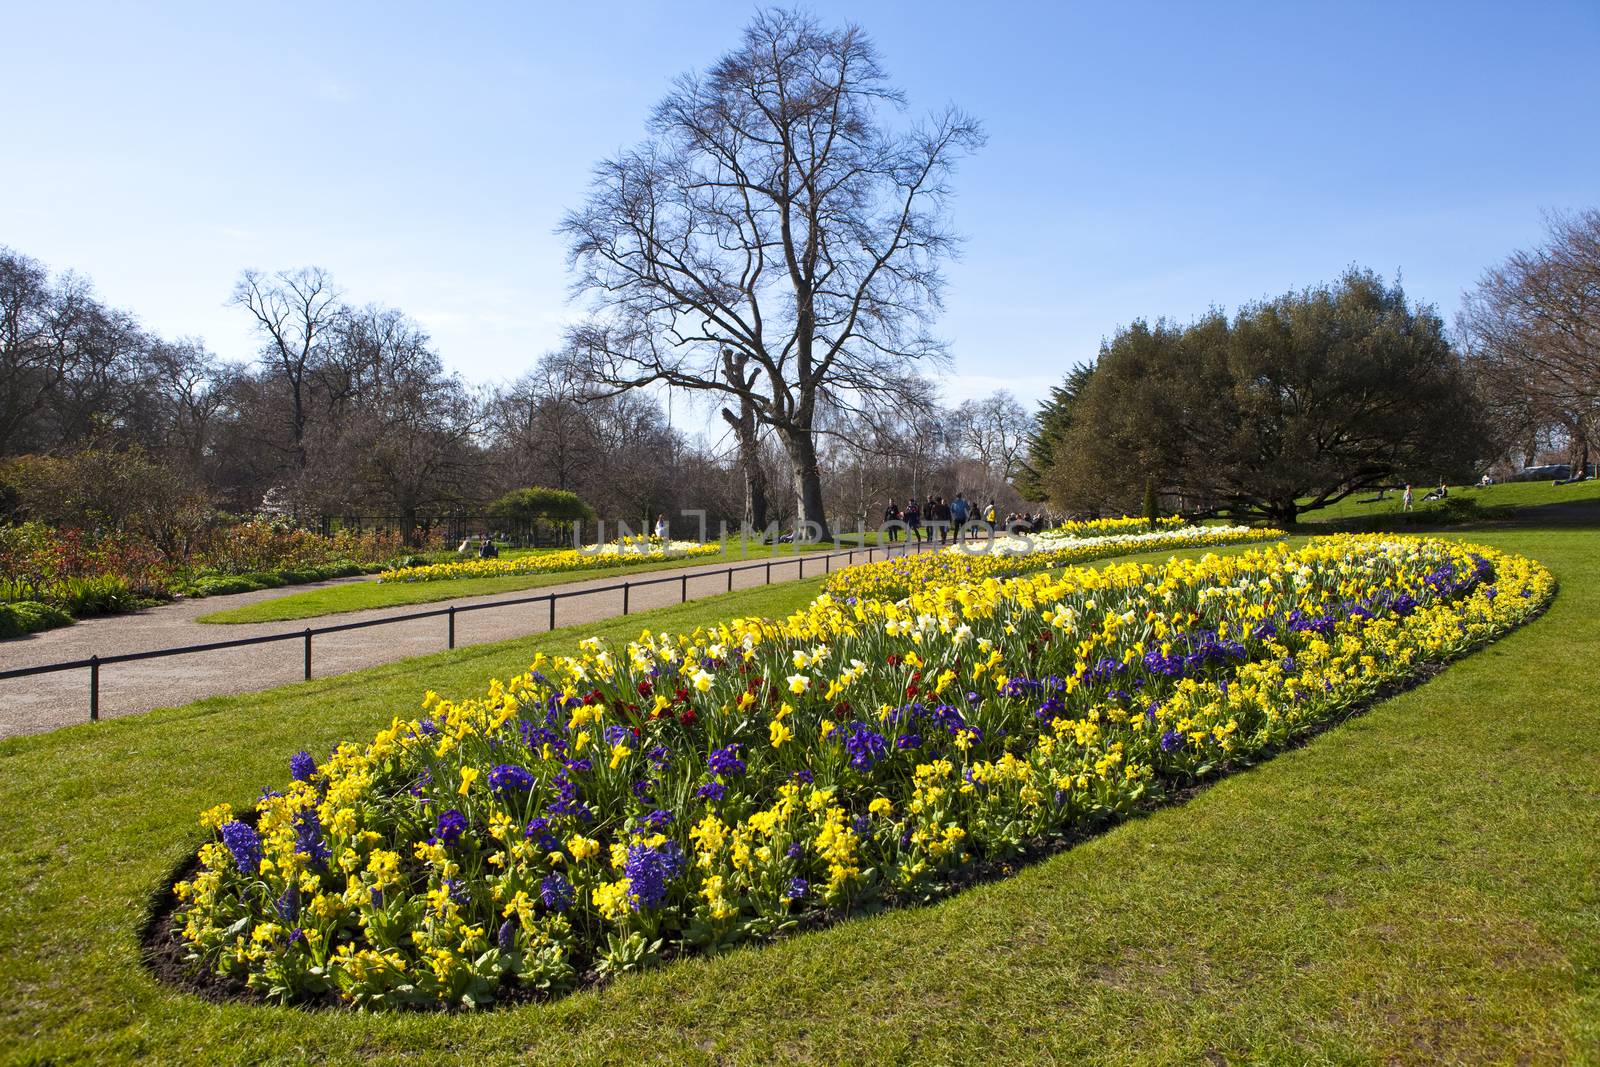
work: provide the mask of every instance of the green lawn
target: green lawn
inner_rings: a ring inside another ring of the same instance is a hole
[[[590,579],[720,563],[737,563],[789,558],[797,554],[846,549],[863,543],[853,534],[839,542],[810,545],[762,545],[730,538],[718,553],[683,559],[642,562],[634,565],[523,575],[413,583],[353,582],[276,597],[198,617],[197,622],[232,624],[294,620],[368,609],[437,602],[467,597],[526,590]],[[867,533],[865,543],[877,544],[877,533]]]
[[[737,593],[598,626],[457,651],[274,690],[0,743],[0,1018],[13,1062],[551,1062],[773,1063],[984,1062],[1600,1062],[1600,705],[1592,681],[1600,646],[1600,539],[1590,527],[1479,530],[1464,536],[1542,559],[1563,583],[1547,615],[1408,692],[1284,755],[1037,865],[934,905],[858,919],[774,946],[679,962],[553,1003],[469,1016],[372,1016],[205,1002],[157,984],[140,966],[137,929],[153,892],[202,839],[195,813],[222,799],[240,806],[286,778],[290,753],[369,735],[394,714],[411,712],[425,687],[458,696],[525,664],[535,649],[568,649],[584,632],[628,637],[644,626],[680,628],[728,614],[784,611],[816,593],[814,580]]]
[[[1552,505],[1591,503],[1600,499],[1600,479],[1556,487],[1549,481],[1508,483],[1479,488],[1474,486],[1450,486],[1451,498],[1474,501],[1478,508],[1516,508],[1528,515],[1536,515],[1531,509]],[[1316,523],[1398,515],[1402,506],[1400,492],[1390,492],[1382,502],[1366,503],[1377,493],[1363,489],[1336,504],[1302,514],[1301,523]],[[1424,502],[1423,497],[1435,487],[1425,485],[1413,486],[1415,508],[1418,520],[1424,523],[1444,510],[1444,501]]]

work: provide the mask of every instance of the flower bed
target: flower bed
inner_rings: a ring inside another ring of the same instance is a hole
[[[1037,535],[1008,535],[965,542],[938,553],[890,559],[840,570],[827,580],[824,588],[836,598],[865,597],[898,599],[926,586],[1018,575],[1153,549],[1175,549],[1242,544],[1280,539],[1286,535],[1281,530],[1238,527],[1193,527],[1089,537]]]
[[[921,588],[901,603],[866,598],[847,605],[825,594],[787,620],[738,620],[680,637],[649,634],[621,649],[590,640],[577,657],[537,658],[529,671],[459,704],[427,694],[421,720],[396,719],[368,745],[345,744],[320,764],[305,752],[291,760],[292,782],[258,801],[253,826],[222,804],[201,817],[217,837],[200,849],[198,873],[176,885],[176,931],[199,965],[276,1000],[337,999],[360,1006],[479,1005],[507,996],[547,995],[673,954],[775,937],[803,921],[844,913],[870,900],[922,900],[974,868],[1107,823],[1181,786],[1285,745],[1380,691],[1524,622],[1554,595],[1552,575],[1527,559],[1451,541],[1348,536],[1158,566],[1130,564]]]
[[[654,538],[632,538],[589,549],[539,553],[508,559],[471,559],[384,571],[379,576],[379,582],[423,582],[533,574],[618,567],[645,562],[686,558],[715,554],[723,550],[720,545],[686,541],[664,541]]]
[[[1152,529],[1150,520],[1141,516],[1124,516],[1120,517],[1086,520],[1070,520],[1042,533],[1044,536],[1095,537],[1116,534],[1147,532]],[[1156,517],[1154,530],[1175,529],[1186,525],[1186,520],[1179,515]]]

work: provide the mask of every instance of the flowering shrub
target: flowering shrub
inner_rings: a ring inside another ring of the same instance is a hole
[[[168,590],[174,567],[149,543],[115,531],[92,535],[76,529],[56,529],[40,523],[30,522],[0,527],[0,600],[41,601],[72,609],[86,584],[117,585],[124,591],[161,595]]]
[[[1069,520],[1050,530],[1044,532],[1044,536],[1058,535],[1072,537],[1097,537],[1111,534],[1132,533],[1151,530],[1150,520],[1142,516],[1125,516],[1121,517],[1087,520]],[[1175,529],[1185,525],[1186,521],[1181,515],[1158,517],[1155,521],[1155,530]]]
[[[1528,559],[1446,541],[1348,536],[1156,566],[1132,564],[920,587],[905,601],[818,599],[786,620],[739,619],[679,637],[648,634],[622,648],[589,639],[576,657],[537,657],[530,670],[459,704],[427,694],[420,720],[396,719],[367,745],[344,743],[324,761],[296,754],[287,786],[258,800],[253,823],[220,804],[200,819],[216,836],[200,849],[198,873],[177,884],[176,929],[198,963],[281,1001],[331,996],[359,1006],[479,1005],[509,993],[558,994],[589,974],[644,967],[666,950],[703,951],[779,935],[805,916],[843,913],[868,899],[921,900],[964,867],[1112,820],[1183,783],[1280,746],[1426,665],[1448,659],[1528,618],[1554,594],[1552,575]]]
[[[664,541],[651,537],[634,537],[588,549],[538,553],[504,559],[470,559],[390,570],[380,573],[379,582],[424,582],[472,578],[482,578],[616,567],[654,560],[666,560],[715,554],[721,551],[720,545],[687,541]]]
[[[189,562],[197,569],[218,575],[240,575],[262,572],[312,570],[340,563],[375,564],[387,561],[407,549],[398,534],[392,531],[356,533],[344,529],[325,537],[315,532],[259,520],[235,524],[216,531],[198,548]]]
[[[961,543],[939,553],[894,558],[841,570],[828,579],[823,588],[836,598],[865,597],[898,599],[930,583],[943,584],[1009,576],[1092,561],[1150,549],[1220,546],[1279,539],[1286,535],[1280,530],[1237,527],[1194,527],[1090,537],[1035,535],[1007,535]]]
[[[132,532],[113,528],[94,532],[33,522],[0,527],[0,602],[39,601],[74,615],[133,609],[143,598],[226,593],[361,572],[391,558],[404,547],[396,534],[339,532],[327,538],[313,532],[256,521],[196,533],[186,555],[180,557],[160,550],[153,541]]]

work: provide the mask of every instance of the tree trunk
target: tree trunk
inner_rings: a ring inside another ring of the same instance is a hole
[[[760,461],[759,442],[753,408],[748,399],[742,399],[740,415],[736,416],[727,408],[722,408],[722,415],[735,432],[738,444],[741,468],[744,480],[744,521],[745,529],[758,532],[766,529],[768,509],[765,470]]]
[[[809,430],[795,429],[780,429],[780,436],[791,463],[797,508],[796,515],[797,540],[813,540],[828,533],[820,471],[813,434]]]

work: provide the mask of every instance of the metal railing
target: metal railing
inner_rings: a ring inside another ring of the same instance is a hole
[[[89,673],[89,721],[99,721],[100,669],[109,665],[290,641],[304,642],[303,678],[312,679],[313,639],[318,636],[434,618],[446,618],[446,649],[456,648],[456,616],[462,613],[545,603],[549,606],[546,632],[557,628],[557,601],[579,597],[589,597],[618,592],[622,594],[622,616],[629,614],[632,589],[679,582],[681,589],[680,603],[687,603],[689,579],[726,577],[726,592],[732,592],[734,574],[764,569],[764,586],[772,583],[772,567],[798,565],[797,580],[805,578],[806,562],[822,560],[825,574],[830,573],[832,560],[845,557],[852,566],[860,553],[869,561],[880,551],[887,560],[898,550],[901,555],[942,547],[949,542],[933,538],[925,541],[903,542],[825,553],[807,553],[715,570],[676,574],[655,578],[623,581],[608,586],[548,593],[483,603],[457,605],[368,620],[349,622],[244,638],[64,661],[0,671],[0,681],[85,668]]]

